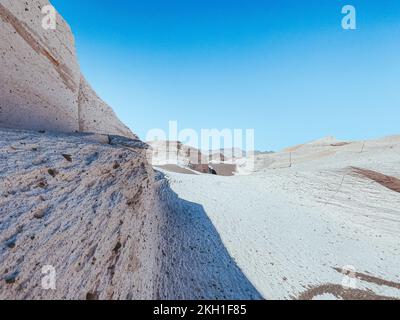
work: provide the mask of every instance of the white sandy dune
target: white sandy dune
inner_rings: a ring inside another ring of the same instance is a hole
[[[204,210],[219,234],[226,249],[246,277],[244,287],[248,286],[247,280],[251,282],[262,297],[268,299],[365,299],[400,298],[400,181],[395,178],[400,178],[400,137],[391,137],[380,140],[363,142],[339,142],[331,138],[299,146],[271,155],[264,155],[257,160],[257,173],[246,176],[223,177],[207,175],[188,175],[170,172],[165,172],[172,188],[183,201],[194,204],[190,210],[179,210],[174,213],[178,217],[189,220],[188,215],[196,216],[196,210]],[[169,244],[178,246],[184,241],[188,242],[188,233],[180,232],[171,237]],[[353,270],[349,277],[345,276],[346,270]],[[341,284],[348,284],[346,290]]]

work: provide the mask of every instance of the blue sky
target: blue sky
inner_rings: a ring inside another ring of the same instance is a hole
[[[169,120],[177,120],[180,128],[255,129],[256,148],[260,150],[278,150],[284,147],[330,135],[343,139],[366,139],[400,133],[400,2],[396,0],[351,0],[347,1],[327,0],[282,0],[276,1],[242,0],[53,0],[51,1],[70,24],[75,35],[79,58],[83,72],[98,93],[133,131],[143,138],[148,130],[155,128],[167,129]],[[348,3],[357,9],[357,30],[342,30],[341,25],[341,8]]]

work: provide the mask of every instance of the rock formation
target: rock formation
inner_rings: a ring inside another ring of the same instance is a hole
[[[170,188],[168,181],[161,173],[155,173],[147,160],[147,145],[140,141],[122,137],[93,134],[45,133],[0,129],[0,299],[77,299],[82,300],[107,299],[252,299],[261,297],[230,256],[217,232],[202,207],[179,198]]]
[[[153,170],[145,158],[146,146],[142,142],[119,137],[88,134],[43,134],[32,132],[0,129],[0,299],[156,299],[155,282],[159,273],[158,251],[160,240],[159,224],[161,220],[158,207]],[[55,289],[47,289],[42,285],[48,265],[55,269]]]
[[[13,0],[0,0],[0,127],[20,129],[71,132],[88,132],[114,134],[134,138],[133,133],[121,123],[110,107],[103,102],[94,92],[81,74],[75,49],[74,38],[70,28],[61,16],[57,14],[57,25],[55,30],[46,30],[42,25],[43,15],[41,9],[50,3],[46,0],[17,1]]]
[[[218,152],[205,152],[193,147],[184,144],[178,141],[147,141],[150,147],[149,156],[151,159],[154,166],[171,171],[177,171],[183,173],[195,173],[195,172],[208,174],[214,172],[219,175],[230,176],[234,174],[236,170],[236,158],[227,159],[227,158],[223,149]],[[226,152],[232,154],[231,149]]]
[[[120,122],[110,107],[99,98],[81,74],[70,28],[58,13],[56,30],[47,30],[42,27],[43,16],[41,9],[50,3],[46,0],[17,1],[13,0],[0,0],[0,299],[145,299],[158,297],[154,283],[159,273],[158,253],[159,247],[159,202],[156,198],[157,184],[154,179],[154,172],[146,157],[147,146]],[[48,267],[54,268],[55,288],[45,289],[42,280]]]
[[[67,23],[58,15],[56,30],[43,30],[41,8],[48,4],[48,0],[32,0],[28,1],[0,0],[0,299],[194,299],[259,298],[258,294],[226,251],[222,241],[201,207],[180,199],[171,190],[167,179],[150,166],[148,145],[141,141],[119,121],[111,109],[94,92],[81,74],[75,52],[73,36]],[[199,152],[178,145],[173,153],[181,157],[186,164],[204,156]]]

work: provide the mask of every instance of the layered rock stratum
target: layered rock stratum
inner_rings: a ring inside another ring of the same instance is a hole
[[[41,10],[50,3],[46,0],[17,1],[13,0],[0,0],[0,127],[31,130],[42,130],[68,132],[92,132],[104,134],[114,134],[133,138],[137,138],[117,117],[111,108],[99,98],[87,82],[81,73],[76,52],[73,34],[69,26],[58,13],[56,17],[57,24],[55,30],[43,28],[42,23],[45,16]]]

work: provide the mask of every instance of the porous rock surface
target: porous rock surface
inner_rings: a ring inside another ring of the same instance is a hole
[[[43,130],[67,132],[90,132],[112,134],[135,138],[134,134],[119,120],[111,108],[107,105],[97,96],[81,74],[74,43],[74,38],[69,26],[58,13],[56,30],[42,28],[42,21],[45,17],[41,9],[50,3],[46,0],[32,0],[28,1],[14,0],[0,0],[0,127],[31,130]]]
[[[154,174],[146,159],[146,145],[140,141],[120,137],[89,134],[44,134],[26,131],[0,130],[0,299],[148,299],[157,298],[156,281],[160,271],[159,251],[159,211]],[[45,290],[41,284],[46,274],[42,271],[44,266],[52,266],[56,272],[56,290]]]

